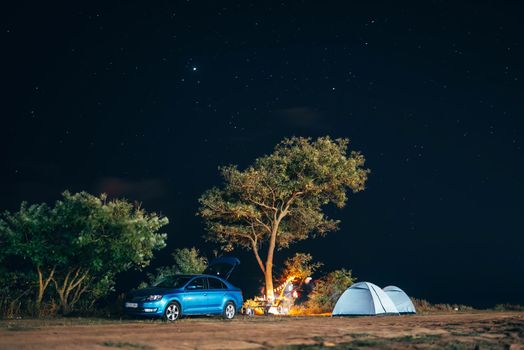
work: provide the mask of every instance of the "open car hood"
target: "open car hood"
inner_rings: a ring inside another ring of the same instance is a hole
[[[221,257],[211,261],[208,265],[203,274],[214,275],[220,277],[226,280],[228,280],[233,270],[240,264],[240,260],[234,257]]]

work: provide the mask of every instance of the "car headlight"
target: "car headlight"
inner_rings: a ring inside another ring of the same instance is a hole
[[[147,301],[156,301],[162,299],[163,296],[161,295],[151,295],[146,298]]]

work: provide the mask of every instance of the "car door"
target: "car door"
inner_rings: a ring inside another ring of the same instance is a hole
[[[222,313],[223,303],[227,290],[227,288],[224,283],[217,278],[212,277],[208,277],[208,304],[210,313]]]
[[[182,300],[182,312],[185,314],[198,314],[205,313],[208,306],[207,299],[207,295],[208,291],[207,286],[207,279],[203,277],[196,277],[186,285],[183,295]]]

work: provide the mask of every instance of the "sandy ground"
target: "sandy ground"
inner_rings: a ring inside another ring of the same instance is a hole
[[[524,313],[507,313],[485,312],[429,315],[344,318],[318,317],[257,317],[248,319],[241,316],[232,321],[227,321],[216,318],[195,318],[183,319],[173,324],[167,324],[160,321],[108,321],[92,319],[30,320],[0,321],[0,349],[97,349],[104,350],[117,349],[266,349],[364,349],[368,348],[395,349],[524,349]]]

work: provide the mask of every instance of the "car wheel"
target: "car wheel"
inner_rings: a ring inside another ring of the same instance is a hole
[[[164,312],[164,317],[163,317],[165,321],[173,322],[180,318],[181,314],[181,310],[180,305],[176,302],[172,302],[167,305],[167,306]]]
[[[229,320],[234,318],[236,314],[236,309],[234,304],[232,303],[234,302],[227,302],[224,308],[223,316],[225,319],[229,319]]]

